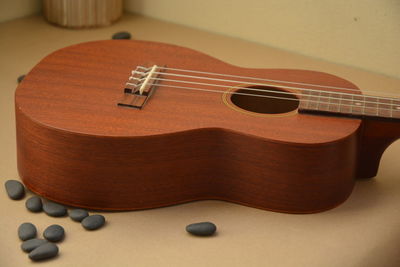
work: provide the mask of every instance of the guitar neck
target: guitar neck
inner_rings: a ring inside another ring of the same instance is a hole
[[[369,118],[387,120],[400,120],[400,98],[381,97],[366,95],[362,95],[338,92],[314,91],[309,91],[303,91],[300,97],[299,112],[304,113],[311,113],[316,114],[337,116],[363,118]]]

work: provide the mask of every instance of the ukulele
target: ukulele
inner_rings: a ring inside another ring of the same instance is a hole
[[[330,74],[308,70],[240,68],[190,49],[168,44],[143,41],[111,40],[84,43],[63,48],[47,56],[34,67],[16,89],[15,102],[18,168],[21,179],[30,190],[48,199],[72,206],[104,210],[131,210],[153,208],[198,200],[211,199],[228,201],[267,210],[292,213],[313,213],[333,208],[346,200],[351,193],[356,179],[375,177],[381,156],[388,146],[400,136],[400,99],[365,95],[352,83]]]

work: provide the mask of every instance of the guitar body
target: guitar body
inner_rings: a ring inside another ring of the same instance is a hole
[[[196,200],[219,199],[268,210],[293,213],[312,213],[332,208],[345,201],[352,191],[357,172],[362,120],[354,119],[300,114],[295,111],[277,114],[260,114],[232,107],[228,95],[204,91],[182,90],[178,88],[159,86],[142,109],[125,108],[116,105],[123,95],[125,84],[131,72],[136,66],[154,64],[177,68],[344,87],[357,89],[353,84],[336,76],[313,71],[273,69],[249,69],[233,66],[193,50],[172,45],[140,41],[113,40],[79,44],[56,51],[45,58],[33,68],[16,90],[15,98],[17,138],[18,170],[23,181],[30,190],[46,198],[72,206],[109,210],[133,210],[159,207]]]

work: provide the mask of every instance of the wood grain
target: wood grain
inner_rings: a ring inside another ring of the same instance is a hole
[[[201,199],[220,199],[269,210],[297,213],[317,212],[331,208],[343,202],[351,193],[355,178],[365,161],[360,157],[361,137],[361,120],[310,115],[294,113],[286,117],[260,116],[239,112],[225,105],[220,94],[165,88],[159,88],[142,111],[117,107],[130,71],[138,65],[165,65],[182,68],[327,85],[356,88],[353,84],[335,76],[313,71],[273,69],[245,69],[230,65],[190,49],[158,43],[139,41],[114,40],[84,43],[59,50],[45,58],[28,74],[16,91],[16,110],[18,169],[25,184],[33,191],[45,197],[68,205],[99,209],[120,210],[152,208]]]

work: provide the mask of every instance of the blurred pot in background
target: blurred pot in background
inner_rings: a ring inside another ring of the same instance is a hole
[[[49,22],[65,27],[75,28],[94,27],[110,25],[121,17],[123,8],[123,0],[43,0],[43,13],[45,17]]]

